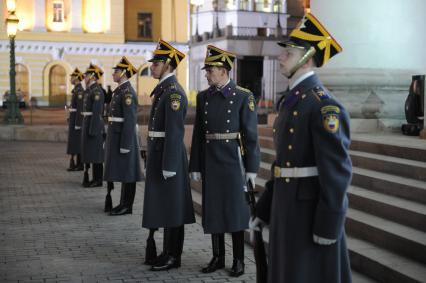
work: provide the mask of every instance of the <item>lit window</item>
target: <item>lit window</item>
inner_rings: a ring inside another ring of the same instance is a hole
[[[63,16],[63,4],[65,4],[61,1],[57,1],[53,2],[53,22],[60,23],[61,23],[64,21]]]
[[[142,38],[146,38],[151,39],[152,37],[152,14],[150,13],[138,13],[138,37]]]

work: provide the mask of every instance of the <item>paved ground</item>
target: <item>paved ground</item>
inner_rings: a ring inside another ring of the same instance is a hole
[[[236,279],[228,277],[225,270],[206,275],[199,272],[202,265],[210,260],[210,236],[204,235],[198,217],[196,224],[186,225],[186,236],[181,268],[165,272],[150,272],[148,266],[143,265],[145,245],[148,230],[141,228],[143,193],[143,183],[138,184],[133,215],[114,217],[107,216],[102,211],[106,188],[82,188],[80,184],[82,177],[82,172],[65,172],[68,160],[65,154],[65,143],[31,142],[0,142],[0,282],[174,282],[255,282],[254,267],[251,248],[246,247],[246,274]],[[230,237],[226,236],[227,251],[226,266],[230,266],[232,262]],[[119,189],[113,191],[113,199],[116,203],[119,198]],[[162,247],[160,233],[156,237],[158,247]]]
[[[185,242],[181,268],[163,272],[150,272],[148,266],[143,265],[147,230],[141,227],[143,195],[143,183],[138,183],[133,215],[110,217],[103,213],[103,207],[106,188],[82,188],[80,184],[82,179],[82,172],[66,172],[68,158],[65,154],[66,143],[36,142],[0,141],[0,282],[168,282],[255,282],[255,269],[251,248],[246,245],[246,274],[236,279],[227,276],[227,272],[223,270],[207,275],[198,272],[202,266],[210,260],[211,255],[210,236],[203,234],[199,216],[196,224],[186,226]],[[232,264],[231,240],[227,234],[226,239],[227,258],[226,263],[228,269]],[[354,272],[353,283],[371,283],[372,281]],[[116,205],[119,198],[118,187],[113,193],[113,200]],[[156,237],[158,247],[162,247],[162,236],[158,233]]]

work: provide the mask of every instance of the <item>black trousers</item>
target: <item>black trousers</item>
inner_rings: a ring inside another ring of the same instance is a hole
[[[163,254],[164,253],[171,256],[179,259],[183,251],[184,235],[184,225],[180,225],[182,226],[168,228],[164,228]]]
[[[244,231],[238,231],[232,233],[233,256],[234,259],[238,259],[242,261],[243,261],[244,257]],[[217,234],[212,234],[212,244],[213,256],[216,257],[224,257],[225,255],[224,233],[219,233]]]

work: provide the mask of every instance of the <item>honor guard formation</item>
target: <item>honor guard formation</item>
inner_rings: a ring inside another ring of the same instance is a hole
[[[225,233],[231,233],[233,260],[229,270],[229,276],[238,277],[244,273],[244,231],[250,229],[252,235],[269,226],[269,251],[266,259],[261,232],[254,246],[258,282],[351,282],[351,274],[345,238],[344,223],[348,203],[347,190],[351,180],[352,166],[348,151],[350,141],[349,116],[346,110],[323,85],[314,71],[343,49],[312,14],[307,14],[296,29],[292,31],[288,41],[278,43],[282,50],[279,60],[281,73],[289,80],[289,88],[276,105],[278,114],[273,127],[276,158],[271,169],[271,178],[266,184],[266,189],[256,203],[252,194],[260,162],[260,151],[257,129],[257,113],[255,97],[251,91],[237,85],[230,77],[237,55],[212,45],[208,45],[203,68],[209,87],[197,94],[196,112],[189,161],[184,142],[184,125],[188,104],[184,89],[176,79],[175,72],[186,55],[167,42],[160,39],[151,59],[151,75],[159,81],[151,94],[152,104],[149,116],[147,140],[141,140],[137,122],[138,97],[129,80],[138,71],[125,56],[115,65],[112,77],[117,85],[105,104],[105,92],[99,82],[104,72],[97,66],[91,63],[84,74],[76,68],[71,75],[71,82],[74,86],[69,112],[69,131],[67,153],[71,156],[68,171],[83,171],[83,187],[102,187],[105,180],[107,187],[104,211],[113,216],[131,214],[136,192],[136,183],[145,180],[142,227],[149,229],[145,253],[145,264],[150,265],[153,272],[180,267],[185,235],[184,225],[195,222],[190,183],[190,179],[202,183],[202,224],[205,234],[211,234],[212,258],[199,272],[210,273],[225,268]],[[118,204],[113,208],[111,194],[115,182],[121,183],[121,196]],[[161,228],[163,232],[163,249],[158,255],[154,235]],[[88,177],[92,167],[92,179]]]

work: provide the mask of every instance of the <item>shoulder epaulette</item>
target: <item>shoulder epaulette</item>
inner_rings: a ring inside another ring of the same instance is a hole
[[[251,94],[252,92],[250,90],[237,85],[236,88],[244,92],[249,93]]]
[[[312,91],[313,93],[319,101],[327,99],[331,98],[330,97],[324,89],[320,86],[317,86],[312,89]]]

